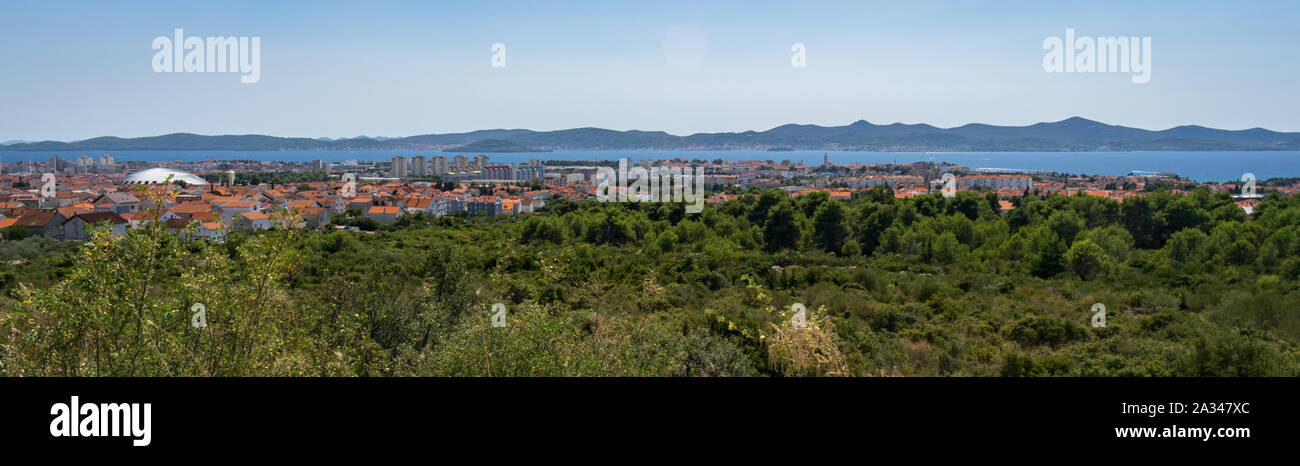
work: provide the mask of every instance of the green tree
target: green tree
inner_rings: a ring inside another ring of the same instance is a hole
[[[1131,234],[1137,246],[1141,248],[1154,249],[1162,246],[1165,238],[1165,224],[1163,216],[1159,214],[1150,199],[1141,196],[1127,198],[1121,207],[1121,215],[1124,226]]]
[[[1033,235],[1034,251],[1030,258],[1030,273],[1041,278],[1050,278],[1064,271],[1063,258],[1066,248],[1065,243],[1053,230],[1046,228],[1041,228]]]
[[[1047,226],[1067,245],[1072,243],[1077,235],[1084,229],[1085,224],[1083,219],[1076,213],[1072,210],[1059,210],[1051,214],[1047,221]]]
[[[1065,254],[1065,260],[1074,274],[1082,280],[1092,280],[1103,272],[1109,260],[1104,249],[1087,239],[1076,241]]]
[[[772,209],[766,223],[763,236],[766,250],[770,252],[774,252],[784,249],[796,249],[800,238],[800,230],[795,220],[795,210],[789,201],[784,201]]]
[[[16,224],[3,230],[3,238],[7,241],[18,241],[27,238],[31,236],[27,228],[24,225]]]
[[[841,203],[835,200],[831,200],[821,204],[817,210],[813,220],[814,234],[817,245],[830,252],[837,252],[841,250],[848,235],[848,230],[844,223],[844,209]]]

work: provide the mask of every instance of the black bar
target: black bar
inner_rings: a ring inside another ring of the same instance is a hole
[[[35,451],[109,450],[123,453],[194,452],[215,448],[231,452],[264,448],[299,448],[320,453],[335,451],[424,451],[430,448],[500,448],[504,445],[566,445],[599,442],[620,448],[641,449],[683,442],[736,442],[773,448],[824,445],[899,447],[1007,445],[1017,448],[1090,448],[1197,451],[1283,445],[1296,438],[1297,379],[1090,379],[1068,378],[1008,379],[946,378],[790,379],[214,379],[46,379],[0,379],[0,393],[7,404],[2,439],[5,444]],[[130,437],[52,437],[50,407],[76,395],[82,403],[151,403],[151,444],[135,448]],[[1249,438],[1116,438],[1116,427],[1172,427],[1250,428]],[[1122,404],[1168,406],[1172,402],[1184,403],[1187,413],[1122,414]],[[1197,403],[1223,403],[1203,406],[1232,413],[1192,413]]]

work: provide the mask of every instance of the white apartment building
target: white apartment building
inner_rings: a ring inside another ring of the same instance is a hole
[[[1022,190],[1028,190],[1033,189],[1032,177],[1024,175],[972,175],[974,176],[960,177],[956,180],[959,186],[970,187],[982,186],[989,187],[993,189],[1012,188]]]

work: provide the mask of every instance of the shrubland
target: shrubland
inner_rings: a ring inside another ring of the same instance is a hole
[[[0,242],[5,294],[0,301],[0,374],[12,376],[1264,376],[1300,376],[1300,196],[1269,195],[1248,217],[1226,194],[1157,192],[1121,201],[1085,196],[1021,196],[1009,212],[999,214],[997,197],[972,192],[901,199],[881,187],[840,202],[821,193],[790,198],[780,191],[754,191],[691,215],[679,204],[550,201],[540,214],[492,217],[409,217],[371,232],[274,230],[212,243],[182,240],[156,225],[116,238],[101,229],[86,243],[62,243],[36,238]],[[806,326],[791,326],[791,306],[806,308]],[[1107,310],[1104,328],[1089,324],[1097,302]],[[195,302],[206,308],[206,327],[192,326]],[[505,326],[492,325],[492,304],[505,305]]]

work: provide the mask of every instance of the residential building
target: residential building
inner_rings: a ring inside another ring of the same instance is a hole
[[[428,165],[424,156],[414,156],[411,161],[411,176],[417,178],[428,176]]]
[[[221,213],[220,218],[222,223],[229,224],[236,215],[249,212],[262,212],[262,205],[255,201],[249,201],[233,201],[220,204]]]
[[[31,235],[57,239],[65,237],[65,230],[63,226],[67,218],[56,211],[31,211],[20,216],[17,223],[19,225],[23,225]]]
[[[115,236],[122,236],[126,234],[128,223],[126,219],[114,212],[94,212],[79,214],[69,219],[63,223],[63,238],[71,240],[88,240],[90,235],[86,229],[90,226],[97,226],[105,223],[110,226]]]
[[[390,172],[392,177],[399,178],[407,178],[408,174],[407,159],[402,156],[394,156],[392,159],[391,171]]]
[[[373,219],[380,224],[389,224],[395,222],[402,214],[402,208],[395,206],[374,206],[365,212],[365,216]]]
[[[1023,175],[974,175],[972,176],[960,177],[956,180],[958,186],[969,187],[983,186],[995,189],[1010,188],[1025,190],[1033,189],[1033,184],[1032,177]]]
[[[92,203],[95,207],[95,211],[111,211],[118,214],[127,213],[138,212],[140,207],[140,199],[126,192],[108,192],[97,197]]]
[[[244,212],[234,216],[231,225],[235,229],[253,231],[268,230],[272,228],[272,223],[268,215],[264,213],[255,211],[253,212]]]
[[[434,156],[431,162],[431,174],[437,176],[441,176],[447,172],[448,170],[447,160],[445,156]]]

